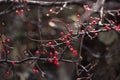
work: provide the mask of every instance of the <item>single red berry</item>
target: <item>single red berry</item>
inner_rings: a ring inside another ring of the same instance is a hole
[[[110,30],[111,28],[110,27],[106,25],[105,28],[106,30]]]
[[[70,50],[71,51],[75,50],[71,47]]]
[[[69,33],[68,32],[67,37],[70,37],[72,35]]]
[[[94,34],[96,38],[97,37],[100,35],[97,33]]]
[[[53,54],[54,53],[50,52],[50,56],[53,56]]]
[[[50,63],[54,62],[53,61],[53,59],[49,58],[48,61]]]
[[[58,54],[58,52],[56,51],[54,51],[54,55],[57,56]]]
[[[8,50],[7,49],[6,54],[10,54],[10,51]]]
[[[64,32],[60,32],[61,37],[63,34],[64,36]]]
[[[56,56],[54,56],[53,59],[55,61],[57,61],[58,60]]]
[[[80,15],[78,13],[77,18],[80,18]]]
[[[77,50],[73,50],[73,55],[76,56],[77,54]]]
[[[37,55],[40,53],[39,50],[36,50],[35,53]]]
[[[17,14],[15,15],[17,15],[21,14],[20,13],[17,9],[15,13]]]
[[[69,30],[69,34],[70,32],[72,35],[73,31],[74,30]]]
[[[11,64],[14,65],[15,63],[16,62],[12,61]]]
[[[67,39],[63,38],[60,40],[64,41]]]
[[[90,16],[89,20],[93,20],[93,18],[94,17]]]
[[[65,34],[64,39],[67,40],[68,36],[66,35]]]
[[[91,25],[94,25],[98,23],[96,21],[92,21]]]
[[[6,39],[6,43],[10,43],[12,41],[9,39],[10,38]]]
[[[70,45],[70,41],[66,41],[66,45]]]
[[[119,30],[119,26],[115,26],[115,28],[114,28],[117,33]]]
[[[20,9],[20,12],[23,13],[25,11],[22,9]]]
[[[57,67],[61,65],[60,64],[58,61],[54,61],[54,63]]]
[[[52,42],[48,42],[48,45],[52,45]]]
[[[35,73],[36,73],[40,72],[36,69],[31,70]]]

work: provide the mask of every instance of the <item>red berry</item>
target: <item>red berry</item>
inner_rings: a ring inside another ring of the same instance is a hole
[[[31,70],[35,73],[36,73],[40,72],[36,69]]]
[[[15,15],[17,15],[21,14],[20,13],[17,9],[15,13],[17,14]]]
[[[51,45],[52,43],[53,42],[48,42],[48,45]]]
[[[70,45],[70,41],[66,41],[66,45]]]
[[[55,61],[57,61],[58,60],[56,56],[54,56],[53,59]]]
[[[93,19],[92,15],[89,19],[92,20],[93,20]]]
[[[115,31],[119,32],[117,31],[119,31],[119,27],[117,25],[115,28]]]
[[[73,50],[73,55],[76,56],[77,54],[77,50]]]
[[[95,33],[95,37],[98,37],[99,34],[97,33]]]
[[[64,32],[60,32],[61,37],[63,34],[64,36]]]
[[[52,9],[49,10],[50,13],[54,13],[54,10]]]
[[[50,58],[49,57],[48,62],[52,63],[53,61],[54,60]]]
[[[96,21],[92,21],[91,25],[94,25],[98,23]]]
[[[37,55],[40,53],[39,50],[36,50],[35,53]]]
[[[10,38],[6,39],[6,43],[10,43],[12,41],[9,39]]]
[[[64,38],[62,38],[62,41],[67,40]]]
[[[74,30],[69,30],[69,34],[70,32],[72,35],[73,31]]]
[[[72,35],[69,33],[68,32],[67,37],[70,37]]]
[[[54,61],[54,63],[56,66],[60,66],[60,63],[58,61]]]
[[[23,13],[24,11],[25,10],[21,9],[20,12]]]
[[[65,34],[64,39],[67,40],[68,36],[66,35]]]
[[[71,47],[70,50],[71,51],[75,50]]]
[[[16,62],[12,61],[11,64],[14,65],[15,63]]]
[[[50,52],[50,56],[54,55],[52,54],[54,53]]]
[[[57,56],[58,54],[58,52],[56,51],[54,51],[54,55]]]
[[[105,28],[106,30],[110,30],[111,28],[110,27],[106,25]]]
[[[10,54],[10,51],[8,50],[7,49],[6,54]]]
[[[80,18],[80,15],[78,13],[77,18]]]

